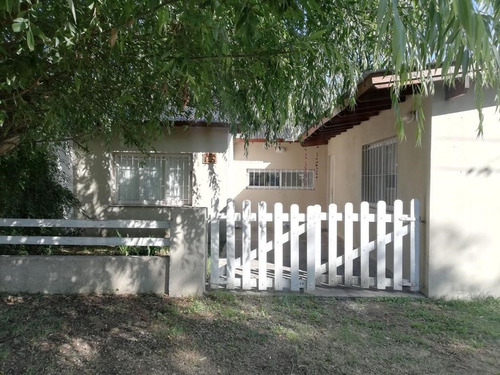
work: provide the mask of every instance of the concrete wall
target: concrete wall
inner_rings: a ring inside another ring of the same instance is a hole
[[[362,193],[361,187],[362,169],[362,146],[368,144],[396,136],[394,111],[386,110],[355,127],[329,140],[328,149],[328,158],[333,156],[335,160],[333,171],[333,200],[343,212],[345,203],[352,202],[355,208],[355,212],[359,212]],[[428,175],[429,165],[430,135],[431,103],[430,99],[423,99],[425,118],[425,132],[422,137],[422,147],[416,146],[416,121],[405,125],[406,138],[397,144],[397,188],[396,197],[406,203],[404,207],[405,213],[409,213],[409,201],[414,198],[421,200],[421,218],[426,221],[426,202],[429,179]],[[413,99],[409,97],[406,101],[400,104],[400,110],[403,117],[413,109]],[[359,228],[355,223],[354,232],[354,246],[359,246]],[[392,247],[388,245],[387,268],[392,270],[391,255]],[[421,224],[421,243],[425,243],[426,235],[425,226]],[[409,261],[404,263],[404,277],[409,279]],[[424,270],[422,268],[420,277],[424,291],[426,286]],[[370,238],[373,239],[375,235],[375,222],[370,225]],[[425,261],[425,250],[422,246],[421,253],[421,263]],[[339,229],[339,236],[343,237],[343,233]],[[391,230],[390,225],[387,230]]]
[[[232,155],[230,151],[231,137],[226,128],[190,128],[186,130],[179,128],[174,128],[171,134],[167,134],[161,139],[153,143],[152,149],[160,153],[193,153],[193,207],[210,207],[212,198],[218,198],[225,202],[228,195],[227,180],[228,165],[231,161]],[[75,151],[74,186],[74,192],[81,201],[86,214],[99,219],[108,218],[161,219],[168,210],[164,207],[123,205],[114,204],[112,199],[113,183],[113,175],[112,156],[113,152],[133,151],[135,150],[125,145],[116,136],[108,147],[98,140],[89,143],[89,153],[79,149]],[[216,164],[203,164],[202,155],[206,152],[216,153],[217,160]]]
[[[165,293],[168,277],[168,257],[138,257],[134,256],[124,257],[94,256],[0,256],[0,291],[11,293],[25,292],[30,293],[70,294],[83,293],[102,293],[119,294],[142,293]]]
[[[103,256],[0,256],[0,292],[16,293],[20,292],[37,293],[106,293],[117,294],[140,293],[166,293],[173,297],[200,295],[205,291],[206,267],[206,254],[207,234],[206,229],[207,209],[175,207],[169,209],[166,219],[171,221],[169,237],[170,238],[169,257],[148,257],[126,256],[121,257]]]
[[[478,114],[474,106],[473,89],[466,95],[445,102],[442,90],[436,92],[432,114],[432,142],[429,197],[428,238],[428,294],[433,297],[468,297],[480,295],[493,295],[500,298],[500,193],[500,116],[493,105],[494,93],[490,91],[485,97],[484,122],[484,136],[477,139]]]
[[[255,207],[259,201],[266,201],[270,211],[275,202],[282,202],[287,213],[291,204],[299,204],[301,211],[305,211],[308,205],[320,204],[325,208],[327,201],[326,185],[327,179],[327,147],[323,146],[304,148],[299,143],[287,142],[280,143],[285,152],[276,152],[275,147],[266,147],[264,142],[250,142],[246,151],[243,142],[235,142],[234,147],[234,161],[230,171],[231,187],[231,195],[235,197],[237,207],[241,207],[243,200],[250,200]],[[282,189],[247,189],[248,182],[247,169],[311,169],[316,170],[315,188],[311,190],[299,189],[288,190]]]

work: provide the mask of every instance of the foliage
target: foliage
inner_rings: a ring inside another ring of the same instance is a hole
[[[6,0],[0,3],[0,32],[2,43],[0,50],[0,150],[5,153],[11,144],[72,138],[80,143],[100,133],[107,140],[115,130],[121,132],[127,142],[142,147],[169,128],[175,116],[188,115],[194,118],[228,122],[233,132],[240,132],[247,136],[257,130],[263,131],[270,140],[286,125],[300,131],[332,112],[334,106],[353,96],[358,79],[366,70],[383,69],[401,76],[395,91],[410,78],[410,71],[425,82],[420,89],[425,94],[433,89],[427,75],[429,63],[451,70],[449,79],[470,73],[477,82],[477,105],[482,106],[482,86],[500,87],[498,34],[500,5],[498,0],[471,1],[461,0],[359,0],[281,0],[277,1],[161,0],[136,1],[86,0],[54,0],[38,1]]]
[[[0,218],[42,218],[53,219],[60,218],[78,206],[78,201],[71,191],[61,185],[63,176],[58,166],[58,162],[54,152],[48,149],[33,145],[22,145],[7,155],[0,157]],[[54,235],[60,232],[53,229],[33,228],[22,228],[22,235]],[[21,248],[12,246],[13,253],[29,251],[31,253],[37,253],[41,248],[31,247]],[[15,228],[2,228],[2,234],[17,234]],[[11,252],[4,249],[3,253]],[[44,249],[44,253],[51,249]]]

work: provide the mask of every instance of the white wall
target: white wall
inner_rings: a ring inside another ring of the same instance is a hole
[[[490,91],[486,97],[484,128],[484,137],[477,138],[478,115],[474,105],[472,89],[469,89],[468,95],[445,101],[443,91],[437,91],[432,114],[432,141],[429,202],[429,232],[428,245],[429,253],[428,264],[429,296],[466,297],[489,294],[500,297],[500,128],[499,114],[492,105],[494,93]]]

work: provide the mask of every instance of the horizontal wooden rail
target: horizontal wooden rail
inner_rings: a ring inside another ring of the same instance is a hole
[[[0,236],[0,244],[21,245],[55,245],[70,246],[74,245],[81,246],[126,246],[145,247],[150,246],[159,247],[170,246],[170,238],[124,237],[120,237],[118,232],[116,236],[101,237],[97,236],[93,237],[67,236],[30,236],[14,235],[16,236],[4,235]],[[167,229],[170,227],[170,221],[142,220],[76,220],[54,219],[0,219],[0,227],[19,228],[37,227],[40,228],[67,228],[90,229]]]
[[[115,237],[70,237],[48,236],[0,236],[0,244],[25,245],[59,245],[68,246],[72,245],[87,246],[132,246],[143,247],[150,246],[161,247],[170,245],[170,238],[143,238],[129,237],[125,238]]]
[[[166,229],[170,227],[170,221],[140,220],[76,220],[54,219],[17,219],[0,219],[0,227],[35,227],[58,228],[93,228],[104,229],[108,228],[141,229]]]

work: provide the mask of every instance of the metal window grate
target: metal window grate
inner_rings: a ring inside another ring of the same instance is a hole
[[[248,169],[247,172],[248,189],[308,189],[310,190],[314,189],[315,179],[315,170],[309,170],[275,169],[268,170],[266,169]]]
[[[391,138],[385,140],[362,146],[362,200],[374,205],[381,200],[386,202],[388,206],[392,206],[397,194],[397,138]]]
[[[148,156],[137,154],[120,153],[114,155],[115,169],[115,199],[118,204],[167,205],[173,205],[178,206],[191,204],[192,192],[191,172],[192,168],[192,156],[188,154],[157,154]]]

